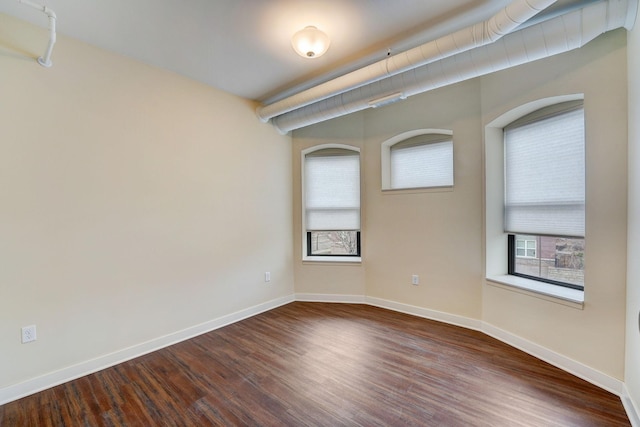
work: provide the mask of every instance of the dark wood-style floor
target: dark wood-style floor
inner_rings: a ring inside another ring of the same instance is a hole
[[[404,426],[630,426],[619,398],[590,384],[481,333],[365,305],[296,302],[150,354],[0,407],[0,426],[11,426]]]

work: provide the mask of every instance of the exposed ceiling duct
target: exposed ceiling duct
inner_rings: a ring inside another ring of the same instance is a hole
[[[456,53],[382,79],[365,83],[352,89],[334,91],[334,96],[320,97],[290,111],[272,118],[272,123],[283,133],[316,123],[362,110],[371,107],[371,101],[393,94],[400,99],[451,84],[579,48],[603,33],[623,27],[631,30],[637,13],[638,0],[604,0],[596,3],[588,2],[582,7],[523,27],[492,42]],[[331,86],[338,78],[319,86]],[[340,82],[336,85],[341,88],[344,84]]]
[[[456,54],[494,42],[514,30],[520,25],[551,5],[558,0],[515,0],[489,19],[398,54],[394,55],[372,64],[268,105],[262,106],[257,109],[257,116],[265,122],[274,117],[322,100],[343,92],[357,88],[448,57]]]

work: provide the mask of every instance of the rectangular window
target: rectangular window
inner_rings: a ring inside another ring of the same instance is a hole
[[[360,160],[358,151],[339,148],[325,148],[306,153],[304,157],[304,186],[305,250],[306,256],[360,257]]]
[[[360,253],[360,233],[356,231],[309,231],[307,234],[307,254],[315,256],[358,256]]]
[[[585,240],[581,238],[570,238],[554,236],[526,236],[510,234],[508,238],[509,246],[508,274],[532,279],[580,290],[584,290],[584,268]],[[535,249],[531,250],[531,245],[535,245]]]
[[[585,185],[584,112],[581,101],[554,105],[522,117],[504,129],[505,181],[504,227],[508,237],[508,274],[515,275],[582,290],[584,286]]]

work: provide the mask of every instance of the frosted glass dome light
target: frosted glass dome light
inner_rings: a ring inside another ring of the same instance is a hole
[[[301,56],[305,58],[316,58],[324,54],[328,50],[330,43],[329,37],[323,32],[318,29],[314,26],[308,26],[303,29],[295,33],[292,38],[292,45],[295,51]]]

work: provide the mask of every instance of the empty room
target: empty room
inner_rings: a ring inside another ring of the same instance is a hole
[[[0,0],[0,426],[397,426],[640,426],[640,29],[637,24],[638,0],[137,0]]]

